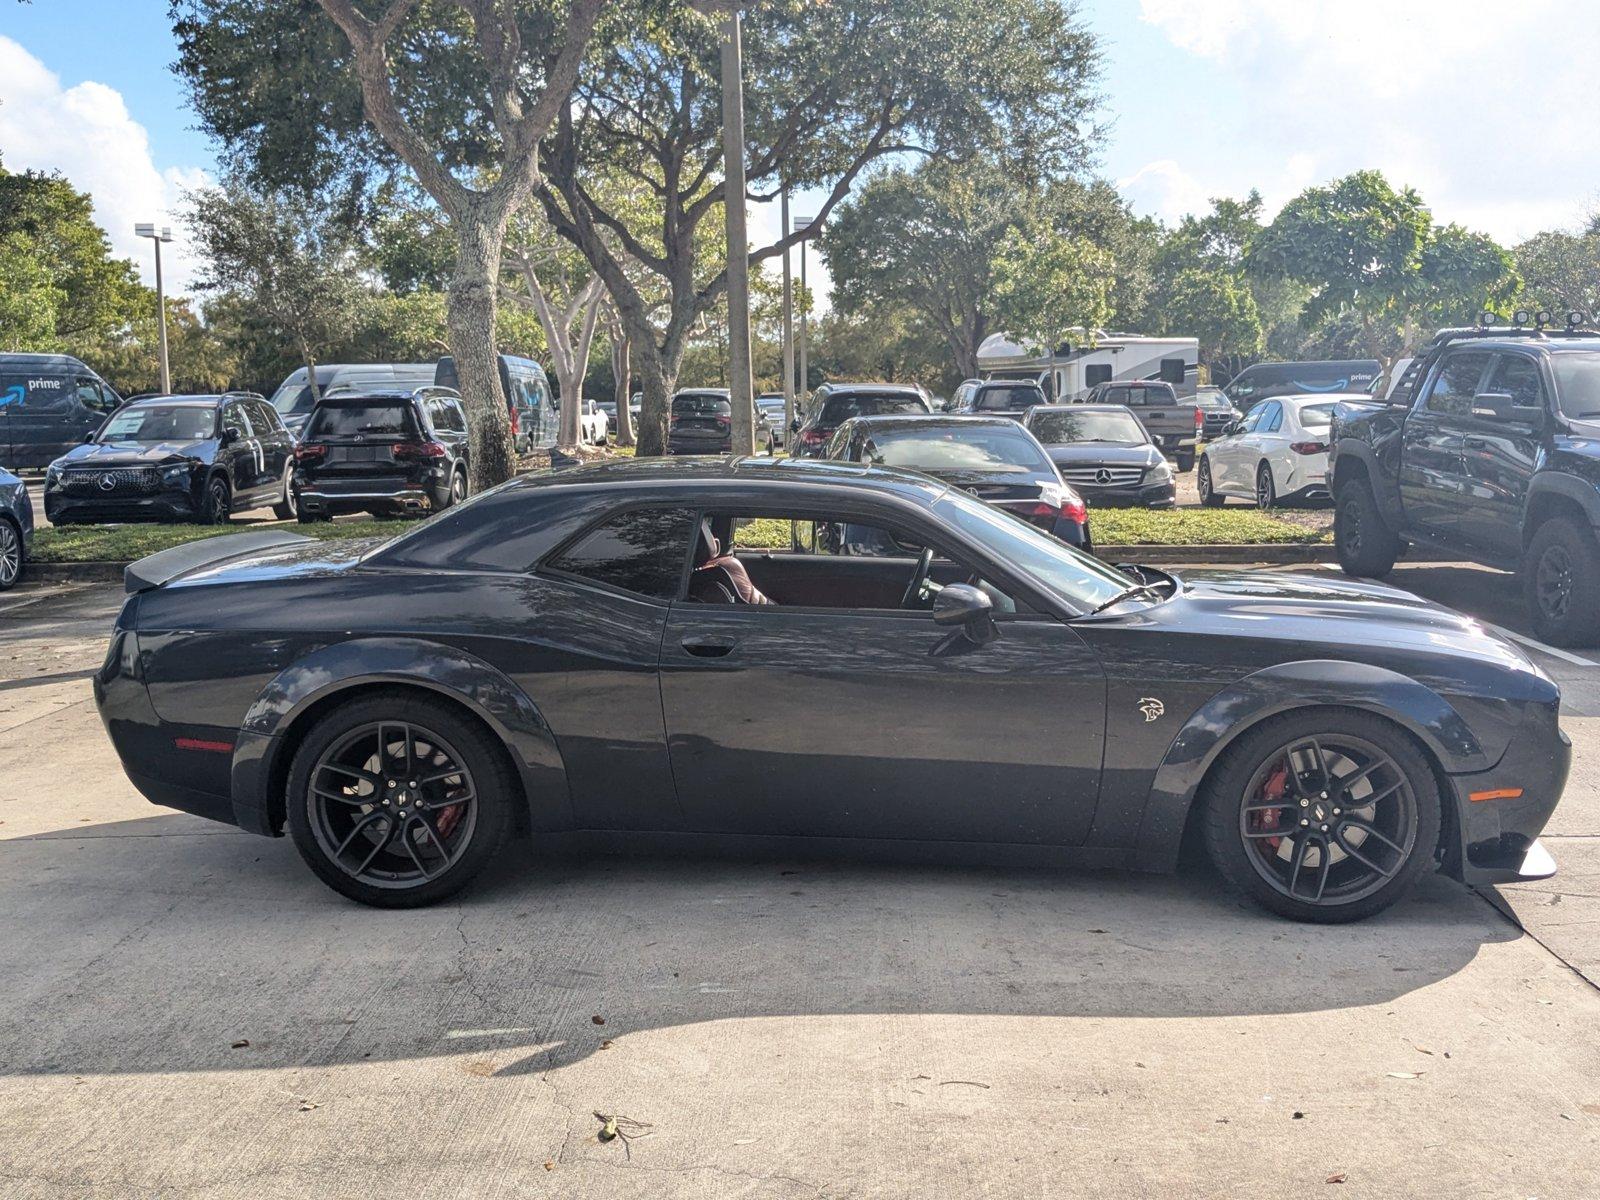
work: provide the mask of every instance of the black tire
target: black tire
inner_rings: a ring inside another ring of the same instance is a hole
[[[1175,454],[1175,466],[1178,473],[1187,473],[1195,468],[1196,457],[1193,452]]]
[[[1404,731],[1376,714],[1343,708],[1312,708],[1285,713],[1262,722],[1230,744],[1214,765],[1200,794],[1204,839],[1210,857],[1228,884],[1272,912],[1298,921],[1340,923],[1364,919],[1396,903],[1434,863],[1441,827],[1441,801],[1434,774],[1424,754]],[[1262,800],[1257,780],[1275,778],[1282,771],[1281,804]],[[1388,762],[1363,779],[1358,773],[1363,746]],[[1315,768],[1301,772],[1299,763],[1319,759],[1324,780],[1331,772],[1335,786],[1319,785]],[[1271,826],[1260,825],[1264,809],[1278,815]],[[1308,760],[1306,751],[1291,748],[1316,744],[1316,758]],[[1297,900],[1284,892],[1284,885],[1306,894]],[[1339,789],[1339,781],[1355,777],[1348,791]]]
[[[221,475],[215,475],[207,481],[200,514],[201,523],[211,525],[221,525],[231,523],[231,489],[225,477]]]
[[[1336,556],[1342,569],[1348,575],[1367,578],[1382,578],[1390,572],[1402,549],[1401,541],[1388,526],[1366,480],[1356,479],[1343,485],[1337,493],[1334,526]]]
[[[1600,605],[1595,604],[1600,592],[1600,546],[1591,530],[1566,517],[1553,517],[1538,527],[1528,547],[1521,572],[1524,595],[1536,634],[1540,639],[1558,646],[1592,646],[1600,643]]]
[[[501,748],[487,731],[449,704],[402,691],[381,689],[342,704],[318,720],[296,752],[288,778],[287,824],[297,850],[318,877],[347,898],[375,907],[404,908],[432,904],[460,892],[489,865],[499,851],[510,828],[520,786]],[[373,777],[365,781],[327,762],[341,754],[344,743],[354,746],[352,762],[362,763]],[[335,800],[311,789],[313,772],[321,766],[320,783],[346,778],[349,796]],[[398,762],[395,745],[408,745],[408,754],[425,753],[429,763],[419,771],[416,761]],[[427,781],[427,774],[440,762],[461,767],[446,780]],[[430,835],[439,849],[438,870],[429,875],[426,870]],[[331,842],[337,837],[352,848],[342,857]],[[402,766],[415,773],[422,786],[412,789]],[[372,738],[373,755],[364,758],[364,738]],[[453,809],[458,819],[445,831],[444,819]],[[465,788],[471,795],[455,802],[450,795]],[[353,861],[357,854],[372,855],[367,866]],[[392,771],[395,788],[385,787]],[[382,806],[363,803],[368,795]]]
[[[0,593],[9,590],[21,579],[26,563],[26,556],[20,530],[9,518],[0,517]]]
[[[332,515],[324,513],[309,513],[301,509],[295,515],[299,524],[310,524],[326,522],[331,522]]]
[[[1197,490],[1200,502],[1204,507],[1222,507],[1227,499],[1223,494],[1216,492],[1213,485],[1209,460],[1206,456],[1202,455],[1199,461],[1197,481]]]
[[[1277,505],[1277,494],[1270,464],[1264,460],[1257,465],[1255,496],[1258,509],[1265,511]]]
[[[294,519],[298,514],[298,505],[292,489],[291,479],[293,469],[292,464],[286,468],[283,481],[283,500],[273,506],[274,515],[281,520],[287,520]]]
[[[467,490],[467,477],[464,470],[456,469],[452,474],[449,488],[447,492],[445,501],[441,508],[448,508],[460,503],[466,498]]]

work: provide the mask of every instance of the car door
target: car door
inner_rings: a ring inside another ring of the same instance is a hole
[[[233,496],[233,507],[236,511],[253,507],[261,500],[263,492],[263,457],[260,443],[256,438],[242,403],[236,400],[224,401],[221,413],[222,437],[218,454],[226,469]]]
[[[253,432],[261,448],[262,458],[262,487],[269,497],[275,501],[279,498],[281,484],[287,473],[292,454],[293,440],[275,410],[263,400],[251,400],[246,404]]]
[[[1206,454],[1211,463],[1212,485],[1214,490],[1230,493],[1253,489],[1253,482],[1240,483],[1245,473],[1243,465],[1249,453],[1248,439],[1254,436],[1255,429],[1262,417],[1262,409],[1258,408],[1243,418],[1234,432],[1219,439],[1207,447]]]
[[[1461,538],[1490,556],[1508,561],[1521,556],[1522,520],[1528,491],[1539,459],[1550,405],[1538,357],[1506,350],[1496,354],[1480,390],[1481,398],[1475,397],[1463,424],[1463,468],[1467,492],[1460,516]],[[1497,398],[1509,396],[1509,402]]]
[[[872,563],[836,551],[841,579],[834,608],[810,604],[672,603],[661,646],[662,699],[674,777],[690,827],[704,832],[925,841],[1079,844],[1086,838],[1097,803],[1104,738],[1105,680],[1099,661],[1069,625],[1042,614],[999,616],[999,638],[981,647],[935,623],[928,611],[891,607],[916,566],[914,542],[933,542],[937,529],[882,520],[869,511],[848,515],[853,530],[874,526],[892,531],[887,542],[861,537],[861,545],[911,544],[908,558]],[[808,556],[766,551],[751,565],[769,580],[801,570]],[[943,554],[946,578],[997,577],[993,569]],[[891,571],[894,584],[869,603],[873,569]],[[820,516],[797,509],[790,518]]]
[[[1244,444],[1245,452],[1239,465],[1253,494],[1258,466],[1264,459],[1272,466],[1276,487],[1282,487],[1287,473],[1287,446],[1290,440],[1286,430],[1287,423],[1283,401],[1273,400],[1263,405],[1263,414]]]
[[[1446,353],[1431,371],[1416,405],[1403,424],[1399,490],[1407,524],[1418,533],[1448,541],[1458,539],[1468,491],[1463,460],[1465,428],[1470,421],[1473,398],[1494,356],[1488,351],[1467,349]]]

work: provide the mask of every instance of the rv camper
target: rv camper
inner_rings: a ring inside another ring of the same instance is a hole
[[[1018,378],[1038,381],[1051,402],[1077,399],[1101,382],[1156,380],[1172,383],[1180,396],[1193,395],[1197,384],[1198,342],[1195,338],[1154,337],[1096,330],[1074,335],[1051,353],[1036,355],[1003,334],[991,335],[978,349],[979,372],[988,379]]]

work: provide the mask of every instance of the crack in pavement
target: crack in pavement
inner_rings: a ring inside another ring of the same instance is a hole
[[[1469,889],[1523,934],[1543,949],[1575,976],[1596,991],[1600,993],[1600,981],[1590,977],[1583,969],[1577,966],[1522,922],[1508,903],[1496,892],[1473,888]]]

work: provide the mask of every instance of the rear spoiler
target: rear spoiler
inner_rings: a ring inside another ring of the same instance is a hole
[[[260,530],[197,540],[147,556],[127,566],[124,572],[125,592],[132,594],[156,588],[193,571],[264,550],[312,542],[311,538],[285,530]]]

